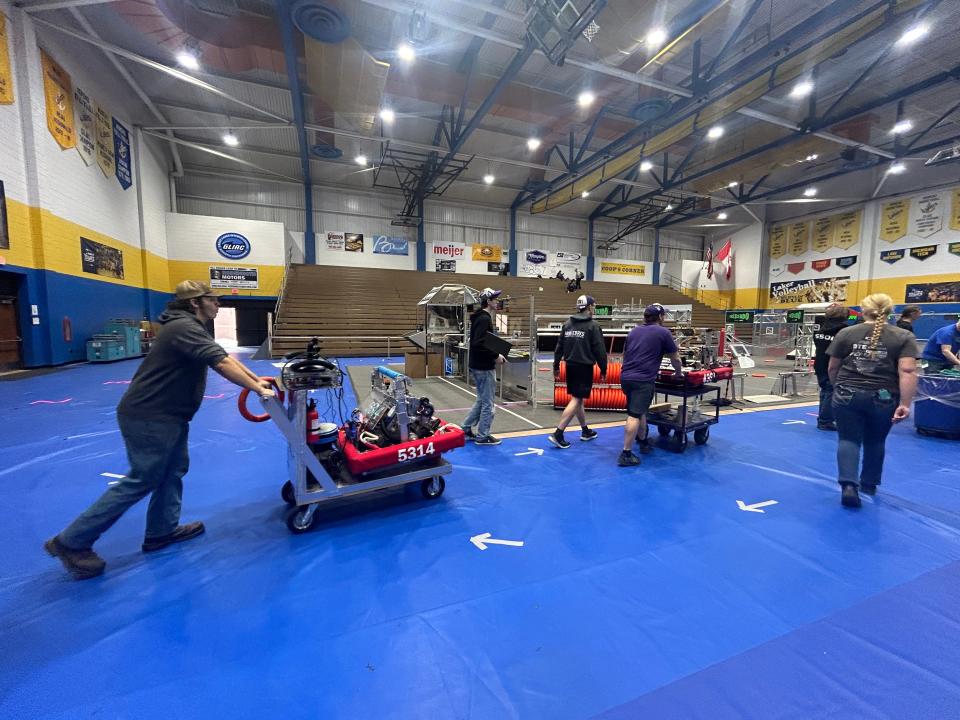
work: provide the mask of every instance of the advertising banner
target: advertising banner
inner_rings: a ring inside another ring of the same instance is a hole
[[[509,274],[509,263],[501,262],[487,262],[487,272],[493,273],[504,274]]]
[[[114,141],[115,173],[117,179],[125,191],[132,186],[131,156],[128,130],[119,122],[114,118],[112,118],[112,124]]]
[[[341,232],[328,232],[326,235],[327,250],[343,250],[345,246],[345,234]]]
[[[644,277],[646,274],[646,265],[641,265],[629,264],[625,263],[601,262],[600,269],[601,273],[625,275]]]
[[[880,239],[887,242],[894,242],[905,236],[907,231],[909,208],[909,200],[895,200],[882,205],[881,216]]]
[[[11,104],[15,101],[13,82],[13,78],[10,57],[7,18],[3,13],[0,13],[0,104]]]
[[[847,287],[850,277],[840,277],[823,279],[819,278],[771,283],[770,288],[771,300],[776,303],[790,304],[830,302],[842,302],[847,300]]]
[[[942,230],[943,208],[940,193],[929,193],[914,198],[913,227],[913,234],[922,237],[928,237]]]
[[[258,270],[254,268],[222,267],[215,266],[209,266],[210,288],[230,289],[234,288],[245,289],[258,289]]]
[[[344,240],[345,245],[344,246],[345,251],[350,252],[364,252],[364,238],[363,234],[349,233],[345,233]]]
[[[556,257],[556,261],[558,265],[579,265],[582,256],[580,253],[563,251],[559,251],[555,253]]]
[[[82,272],[119,279],[124,279],[123,258],[122,251],[82,237],[80,243],[82,266]]]
[[[819,218],[813,222],[813,228],[812,247],[817,252],[825,252],[832,248],[834,244],[836,227],[835,220],[833,216]]]
[[[442,243],[434,242],[432,250],[432,256],[436,259],[450,259],[455,260],[461,258],[466,259],[466,247],[464,243],[448,242]]]
[[[46,52],[40,49],[43,77],[47,124],[48,130],[63,150],[75,147],[76,141],[74,122],[73,91],[70,75],[51,58]]]
[[[541,264],[546,263],[547,259],[547,255],[543,252],[539,250],[533,250],[528,252],[527,252],[525,256],[526,262],[533,264]]]
[[[857,211],[844,213],[836,216],[837,228],[835,239],[835,246],[841,249],[848,249],[857,243],[860,239],[861,217],[861,211]]]
[[[93,106],[89,96],[78,86],[74,91],[77,137],[76,148],[85,165],[89,166],[95,163],[96,142],[95,135],[95,116]]]
[[[493,245],[481,244],[474,244],[472,247],[472,260],[476,261],[491,262],[499,263],[502,259],[502,247]]]
[[[923,302],[960,302],[960,280],[959,281],[945,282],[921,284],[907,284],[904,301],[910,303]]]
[[[115,162],[115,150],[112,126],[112,116],[96,103],[94,108],[95,122],[96,153],[97,163],[106,178],[116,174]]]
[[[373,254],[401,255],[406,256],[409,254],[409,242],[406,238],[385,236],[374,236],[373,243]]]
[[[455,273],[457,270],[457,260],[447,260],[435,259],[435,272],[446,272]]]
[[[808,251],[809,243],[809,225],[805,222],[798,222],[790,226],[789,233],[789,246],[790,254],[796,256],[804,255]]]

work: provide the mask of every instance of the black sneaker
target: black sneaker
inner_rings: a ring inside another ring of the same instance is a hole
[[[594,439],[598,436],[597,432],[589,428],[583,428],[581,432],[580,441],[589,441]]]
[[[842,487],[841,503],[844,507],[853,508],[861,508],[861,500],[856,486],[850,483],[845,483]]]
[[[142,545],[142,551],[146,553],[156,551],[164,548],[172,544],[182,542],[196,537],[205,532],[205,528],[202,522],[194,522],[186,525],[179,526],[171,533],[162,537],[152,538],[146,538]]]
[[[477,436],[473,431],[471,427],[465,427],[463,429],[466,440],[476,440]]]
[[[837,427],[835,422],[818,422],[817,429],[827,431],[837,431]]]
[[[476,437],[474,441],[476,445],[499,445],[502,441],[494,436],[491,435],[481,436]]]
[[[558,448],[562,449],[566,449],[570,447],[571,443],[565,440],[562,433],[558,431],[556,431],[548,436],[548,441]]]
[[[618,458],[618,465],[622,467],[631,466],[635,466],[640,464],[640,458],[635,455],[629,450],[623,450]]]
[[[67,547],[59,541],[59,537],[55,536],[44,543],[44,548],[48,554],[59,559],[74,578],[79,580],[92,578],[101,575],[104,571],[106,562],[91,549],[81,550],[75,550]]]
[[[877,491],[877,485],[861,482],[860,487],[860,492],[872,496],[876,495]]]

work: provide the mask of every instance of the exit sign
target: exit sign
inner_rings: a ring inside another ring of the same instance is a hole
[[[727,311],[725,314],[725,324],[736,323],[753,323],[756,314],[755,311],[748,311]]]

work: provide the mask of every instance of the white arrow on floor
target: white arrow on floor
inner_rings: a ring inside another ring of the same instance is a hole
[[[502,540],[491,538],[491,534],[489,532],[473,536],[470,539],[471,543],[481,550],[486,550],[488,545],[502,545],[520,547],[524,545],[524,541],[516,541]]]
[[[534,455],[542,456],[544,450],[541,448],[532,448],[528,447],[528,451],[526,452],[515,453],[515,456]]]
[[[801,424],[806,424],[806,421],[800,420],[790,420],[782,423],[782,424],[786,425]]]
[[[765,512],[761,508],[773,505],[778,504],[778,501],[772,500],[750,504],[746,504],[741,500],[737,500],[737,504],[740,510],[745,511],[763,513]]]

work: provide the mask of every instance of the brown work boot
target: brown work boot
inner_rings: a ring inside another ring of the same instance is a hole
[[[146,553],[156,551],[166,547],[172,544],[182,542],[191,539],[204,533],[205,528],[202,522],[195,522],[184,525],[180,525],[170,534],[156,538],[146,538],[142,545],[142,551]]]
[[[101,575],[104,571],[106,563],[100,556],[91,549],[81,550],[75,550],[67,547],[61,543],[58,536],[54,537],[44,543],[44,547],[48,554],[59,559],[74,578],[79,580],[92,578]]]

